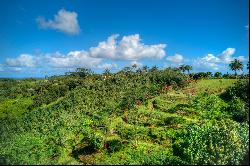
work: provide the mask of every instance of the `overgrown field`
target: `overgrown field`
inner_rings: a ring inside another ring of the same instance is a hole
[[[124,70],[114,74],[107,72],[103,74],[94,74],[87,70],[63,76],[39,80],[31,79],[21,80],[1,79],[0,84],[0,131],[1,135],[0,142],[0,163],[7,164],[141,164],[169,164],[173,165],[194,164],[240,164],[249,150],[249,81],[245,79],[204,79],[191,82],[189,76],[171,69],[159,70],[153,69],[142,71]]]

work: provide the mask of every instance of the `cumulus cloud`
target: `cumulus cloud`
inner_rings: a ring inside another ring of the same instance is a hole
[[[218,63],[222,60],[221,59],[217,57],[212,54],[207,54],[205,57],[201,58],[201,61],[203,61],[211,63]]]
[[[221,65],[224,64],[228,64],[235,59],[239,59],[241,61],[245,61],[245,60],[244,56],[233,57],[233,56],[236,51],[236,49],[234,48],[228,48],[225,50],[220,54],[216,56],[212,54],[208,54],[205,56],[201,58],[197,58],[194,62],[194,66],[205,68],[209,68],[211,69],[218,70]]]
[[[178,54],[176,54],[172,56],[168,56],[166,59],[171,62],[176,63],[181,63],[183,60],[184,59],[182,55]]]
[[[35,66],[36,62],[35,58],[32,56],[28,54],[21,54],[19,57],[15,58],[8,58],[6,59],[6,63],[8,66],[15,67],[31,67]]]
[[[44,29],[53,29],[58,30],[65,33],[72,35],[74,35],[79,34],[80,30],[80,26],[79,26],[77,18],[77,14],[76,12],[72,12],[61,9],[61,11],[60,9],[56,15],[54,15],[54,20],[50,20],[46,21],[44,17],[38,17],[36,20],[39,26],[40,27]]]
[[[235,58],[231,56],[235,53],[236,49],[234,48],[228,48],[222,52],[219,56],[220,60],[225,63],[229,63]]]
[[[164,48],[166,47],[166,44],[149,45],[145,45],[143,42],[142,44],[139,34],[131,35],[127,36],[123,36],[121,40],[117,42],[117,38],[120,35],[116,34],[109,37],[108,37],[107,41],[103,41],[99,43],[97,47],[90,47],[89,52],[90,56],[98,58],[105,58],[115,60],[137,60],[146,58],[150,58],[155,59],[153,58],[159,59],[163,58],[165,56],[165,52]]]
[[[83,51],[72,51],[70,52],[66,55],[61,54],[58,52],[57,52],[53,54],[47,54],[46,57],[47,60],[49,65],[53,67],[64,68],[82,67],[81,66],[92,68],[92,67],[96,67],[101,63],[102,59],[98,58],[89,57],[88,52],[81,50]]]
[[[131,65],[136,64],[139,68],[143,65],[137,61],[145,58],[156,59],[162,59],[165,55],[165,50],[166,44],[146,45],[142,43],[139,34],[134,34],[136,35],[123,36],[120,41],[116,41],[119,35],[112,35],[108,37],[107,41],[100,42],[96,47],[92,47],[87,51],[82,50],[78,51],[71,51],[66,54],[63,54],[59,52],[51,53],[40,53],[36,55],[22,54],[16,58],[7,58],[5,63],[6,67],[16,67],[22,69],[22,67],[26,67],[47,68],[71,68],[82,67],[93,68],[106,69],[117,68],[117,65],[114,63],[105,63],[109,60],[121,60],[130,61]],[[0,65],[0,70],[4,70],[2,68]]]
[[[204,57],[205,58],[199,58],[195,60],[194,61],[193,67],[194,66],[197,68],[201,68],[214,70],[218,70],[220,66],[214,61],[206,61],[208,60]]]

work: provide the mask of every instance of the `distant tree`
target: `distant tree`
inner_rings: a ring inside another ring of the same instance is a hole
[[[108,68],[105,69],[103,74],[106,76],[109,76],[111,74],[110,69],[106,69]]]
[[[225,78],[229,78],[230,74],[227,72],[225,75],[224,73],[222,77]]]
[[[235,77],[237,74],[237,70],[243,70],[243,64],[240,60],[236,59],[235,59],[232,61],[231,62],[229,65],[230,69],[233,71],[235,71]]]
[[[206,72],[206,76],[207,78],[211,78],[212,76],[212,72]]]
[[[223,77],[222,76],[222,73],[220,72],[215,72],[214,77],[219,78]]]
[[[132,67],[133,68],[135,69],[139,66],[137,64],[133,64]]]
[[[186,65],[184,64],[179,67],[179,68],[184,74],[186,70],[187,72],[188,70],[188,75],[191,69],[192,71],[192,66],[190,65]]]
[[[121,71],[121,73],[125,73],[127,75],[131,74],[133,70],[132,71],[132,67],[128,66],[124,67]]]
[[[184,73],[186,70],[186,64],[185,66],[184,64],[180,66],[179,69]]]
[[[74,76],[85,77],[93,74],[93,70],[92,72],[91,69],[83,68],[78,68],[74,71],[76,72],[66,72],[65,74],[69,76]]]
[[[146,65],[145,64],[142,68],[143,71],[146,72],[148,71],[149,67]]]
[[[136,73],[142,73],[142,69],[141,68],[137,68]]]
[[[247,68],[249,71],[249,61],[247,64]]]
[[[167,70],[168,69],[169,70],[178,71],[182,70],[178,67],[171,67],[173,68],[170,67],[168,68],[165,69]]]
[[[133,64],[132,67],[133,71],[136,72],[136,70],[138,67],[138,65],[137,64]]]
[[[188,75],[191,69],[192,71],[192,66],[190,65],[186,65],[185,67],[188,72]]]
[[[149,70],[152,72],[159,70],[157,69],[159,68],[155,65]]]

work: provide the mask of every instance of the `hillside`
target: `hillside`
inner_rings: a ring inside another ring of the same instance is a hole
[[[105,73],[101,75],[95,74],[85,70],[81,75],[67,75],[59,77],[53,77],[43,80],[28,79],[20,81],[10,80],[1,80],[0,108],[1,128],[0,126],[1,139],[0,162],[4,164],[173,164],[240,164],[249,149],[249,97],[247,92],[249,88],[249,81],[245,79],[230,79],[202,78],[196,81],[192,79],[187,75],[171,69],[160,70],[154,69],[146,71],[122,71],[114,74],[110,73]]]

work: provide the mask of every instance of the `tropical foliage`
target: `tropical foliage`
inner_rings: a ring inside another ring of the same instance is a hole
[[[116,73],[111,73],[108,69],[102,74],[96,74],[88,69],[79,69],[61,76],[55,76],[44,79],[26,79],[22,80],[6,79],[0,79],[0,148],[0,164],[165,164],[174,165],[193,164],[240,164],[248,152],[249,146],[249,121],[248,117],[249,107],[249,97],[248,93],[249,87],[249,80],[243,79],[238,82],[234,79],[207,79],[212,77],[211,73],[197,73],[193,75],[184,74],[178,70],[169,68],[163,70],[156,67],[149,68],[145,66],[141,69],[136,66],[128,67]],[[192,81],[197,76],[202,80]]]
[[[229,65],[230,69],[235,72],[235,75],[237,75],[237,70],[243,70],[243,64],[240,60],[236,59],[234,59]]]

